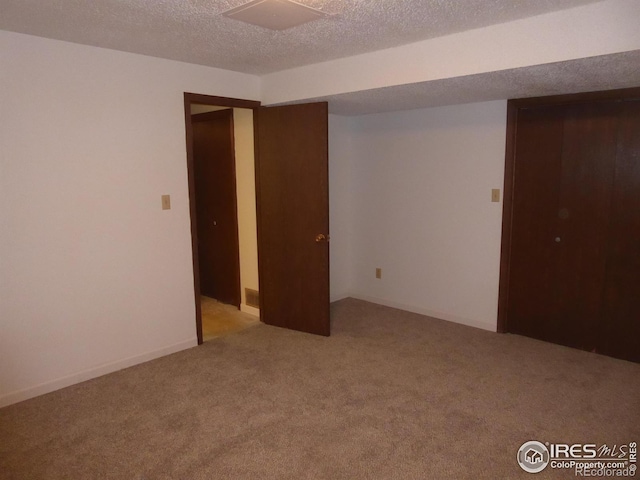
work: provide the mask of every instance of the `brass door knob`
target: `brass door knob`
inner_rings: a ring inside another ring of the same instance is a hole
[[[317,243],[319,243],[323,241],[329,242],[331,236],[323,234],[318,234],[317,236],[316,234],[315,241]]]

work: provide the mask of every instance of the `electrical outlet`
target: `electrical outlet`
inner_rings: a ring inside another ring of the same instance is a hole
[[[375,275],[377,279],[381,279],[382,273],[381,268],[376,268],[375,273]]]
[[[162,195],[161,198],[162,206],[162,210],[170,210],[171,208],[170,195]]]

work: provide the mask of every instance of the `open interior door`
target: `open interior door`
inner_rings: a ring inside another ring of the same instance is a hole
[[[256,118],[256,181],[257,199],[258,253],[260,269],[260,308],[262,321],[267,324],[326,336],[330,335],[329,302],[328,122],[328,103],[308,104],[258,108]]]

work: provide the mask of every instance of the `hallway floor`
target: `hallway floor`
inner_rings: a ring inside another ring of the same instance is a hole
[[[240,311],[235,306],[222,303],[212,298],[201,296],[203,341],[207,341],[222,336],[240,331],[260,323],[258,318],[254,316]]]

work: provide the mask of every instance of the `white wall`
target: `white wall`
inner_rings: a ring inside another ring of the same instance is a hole
[[[606,0],[597,3],[440,37],[397,47],[273,73],[262,77],[262,100],[265,105],[370,89],[450,78],[616,53],[640,49],[640,29],[637,22],[640,17],[640,0]]]
[[[329,115],[329,187],[330,231],[330,291],[331,301],[336,301],[349,296],[352,289],[352,272],[351,263],[352,247],[351,242],[352,220],[352,206],[353,202],[351,187],[352,180],[351,167],[353,153],[351,124],[353,123],[352,118]]]
[[[201,104],[191,104],[191,108],[190,110],[192,115],[195,114],[206,113],[214,111],[224,110],[229,108],[230,107],[216,106]]]
[[[248,75],[0,31],[0,220],[0,405],[7,404],[196,344],[187,183],[183,91],[250,99],[259,97],[259,78]],[[171,194],[172,210],[161,211],[160,195]]]
[[[253,111],[249,109],[234,108],[235,159],[236,163],[237,195],[240,262],[241,292],[241,310],[259,317],[259,309],[246,305],[245,287],[259,291],[258,270],[255,174],[254,142]]]
[[[264,99],[281,101],[413,81],[423,81],[426,67],[434,78],[501,66],[463,62],[458,55],[441,56],[440,42],[469,43],[450,38],[369,54],[373,57],[348,59],[260,78],[242,74],[0,31],[0,304],[0,405],[8,404],[196,344],[185,150],[183,91],[248,99]],[[335,300],[351,294],[374,301],[492,330],[496,327],[501,214],[502,203],[490,203],[490,189],[503,187],[506,101],[350,118],[330,116],[331,297]],[[590,25],[596,13],[602,14],[594,36],[574,43],[530,47],[541,55],[539,61],[625,48],[638,39],[638,30],[630,31],[627,13],[638,6],[633,0],[609,0],[570,14],[576,25]],[[416,65],[416,69],[378,68],[387,61]],[[172,211],[160,210],[161,194],[172,194]],[[440,60],[458,64],[431,62],[424,52],[437,50]],[[487,58],[472,56],[477,62],[501,62],[501,54]],[[374,279],[375,267],[383,268],[383,279]],[[241,202],[254,200],[239,191],[239,210]],[[568,14],[545,19],[550,25]],[[494,31],[467,34],[492,37]],[[525,64],[535,58],[522,54]],[[241,223],[248,227],[250,212]],[[620,31],[610,31],[616,21]]]
[[[491,189],[503,186],[506,122],[506,101],[493,102],[374,115],[353,118],[351,186],[353,202],[351,216],[352,295],[375,302],[496,331],[502,203],[491,203]],[[382,280],[375,279],[375,267],[382,268]]]

